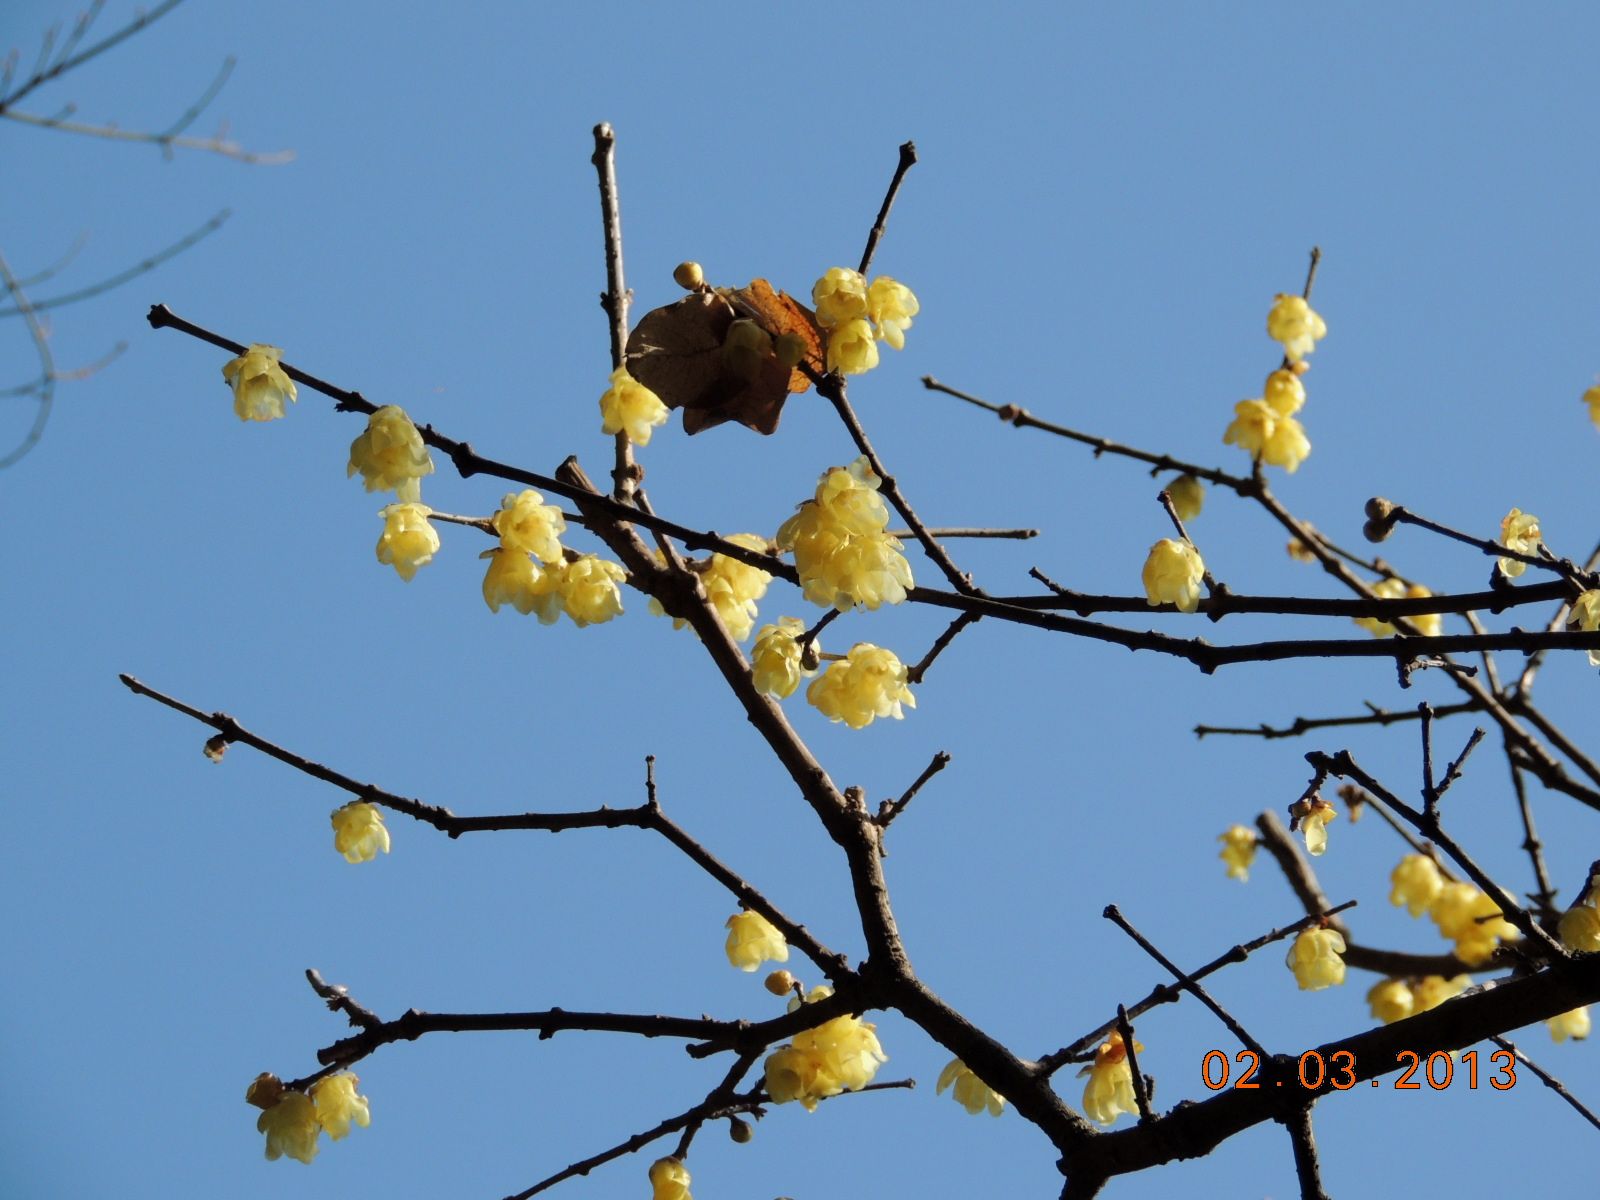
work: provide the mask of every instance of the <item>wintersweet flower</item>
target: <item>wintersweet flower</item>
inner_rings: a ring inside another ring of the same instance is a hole
[[[1515,927],[1504,920],[1498,907],[1490,897],[1472,884],[1463,882],[1446,882],[1429,910],[1442,936],[1455,941],[1454,953],[1462,962],[1475,966],[1487,962],[1500,942],[1517,940],[1520,936]]]
[[[1289,809],[1294,826],[1300,829],[1304,837],[1308,854],[1320,857],[1327,849],[1327,836],[1326,827],[1329,821],[1337,818],[1338,812],[1332,805],[1317,795],[1305,800],[1299,801]]]
[[[868,643],[859,643],[852,647],[845,659],[830,663],[826,671],[808,686],[807,700],[832,721],[843,722],[853,729],[865,728],[876,718],[886,717],[898,720],[903,718],[902,705],[916,708],[916,701],[908,686],[908,670],[893,652]]]
[[[1587,389],[1582,398],[1588,407],[1590,419],[1596,426],[1600,428],[1600,384]]]
[[[1192,474],[1183,474],[1176,477],[1165,486],[1165,490],[1180,521],[1187,523],[1195,519],[1202,511],[1205,495],[1203,485]]]
[[[229,361],[222,369],[223,377],[234,393],[234,411],[240,420],[261,422],[282,418],[285,414],[284,401],[296,402],[297,387],[279,365],[282,352],[278,347],[262,344],[251,344],[245,353]]]
[[[1559,1043],[1571,1038],[1575,1040],[1585,1040],[1591,1032],[1591,1020],[1588,1007],[1583,1006],[1548,1019],[1546,1023],[1555,1042]]]
[[[865,279],[861,274],[847,268],[835,267],[829,269],[813,286],[812,298],[818,324],[825,330],[831,330],[855,320],[866,317],[868,313],[868,292]]]
[[[1183,613],[1194,613],[1198,607],[1205,568],[1200,555],[1191,542],[1163,538],[1152,546],[1142,571],[1142,580],[1150,607],[1171,602]]]
[[[1600,590],[1591,589],[1581,594],[1572,604],[1568,622],[1584,632],[1594,632],[1600,629]],[[1591,665],[1600,666],[1600,650],[1591,649],[1588,654]]]
[[[1306,393],[1302,380],[1292,370],[1280,369],[1268,376],[1264,386],[1263,401],[1280,417],[1291,417],[1305,405]]]
[[[261,1072],[251,1083],[247,1089],[246,1102],[263,1110],[271,1109],[283,1094],[285,1090],[280,1079],[270,1072]]]
[[[1220,856],[1226,865],[1228,878],[1244,881],[1248,880],[1248,871],[1258,848],[1258,840],[1254,831],[1243,825],[1235,824],[1217,838],[1223,846]]]
[[[665,1157],[654,1162],[649,1170],[649,1177],[652,1188],[652,1200],[693,1200],[690,1191],[691,1175],[680,1159],[673,1157]]]
[[[1438,975],[1429,975],[1415,982],[1412,987],[1415,1013],[1426,1012],[1459,995],[1471,985],[1470,976],[1463,974],[1447,979]]]
[[[1388,577],[1372,585],[1372,592],[1376,598],[1386,600],[1402,598],[1408,592],[1405,583],[1397,578]],[[1372,617],[1352,618],[1356,624],[1380,638],[1394,636],[1397,631],[1394,624]]]
[[[433,509],[419,503],[402,502],[390,505],[380,511],[379,515],[385,518],[385,527],[376,546],[376,555],[381,564],[392,565],[403,580],[409,582],[420,567],[428,564],[441,545],[439,536],[428,521]]]
[[[757,601],[763,597],[772,578],[769,572],[718,552],[713,553],[701,573],[701,582],[708,598],[712,602],[729,633],[737,642],[749,638],[757,613]],[[726,540],[752,551],[767,553],[771,549],[767,539],[758,535],[746,533],[730,535]]]
[[[558,537],[566,530],[565,518],[558,507],[544,503],[542,494],[527,488],[519,493],[509,493],[504,496],[499,509],[490,520],[504,548],[533,555],[544,563],[553,563],[561,560],[564,554]]]
[[[539,567],[526,552],[497,546],[480,554],[480,558],[489,560],[482,587],[483,598],[491,611],[498,612],[502,604],[510,604],[522,615],[536,613],[543,624],[553,624],[564,610],[564,599],[560,589],[564,571],[558,566]]]
[[[1137,1114],[1137,1103],[1127,1051],[1120,1032],[1113,1032],[1098,1048],[1094,1062],[1079,1073],[1089,1077],[1082,1097],[1085,1114],[1098,1123],[1110,1126],[1121,1113]],[[1144,1051],[1144,1046],[1136,1040],[1133,1045],[1136,1052]]]
[[[1397,906],[1404,905],[1414,919],[1429,910],[1438,898],[1444,886],[1444,880],[1435,862],[1425,855],[1413,854],[1403,857],[1391,874],[1390,904]]]
[[[420,478],[434,471],[434,465],[419,432],[405,411],[400,406],[388,405],[379,408],[370,415],[367,429],[352,442],[347,467],[347,478],[361,472],[366,491],[394,491],[399,502],[414,503],[420,501]]]
[[[1442,616],[1437,613],[1412,614],[1407,619],[1422,637],[1436,637],[1440,635],[1442,626]],[[1430,589],[1421,584],[1411,584],[1405,591],[1405,598],[1425,598],[1433,595]]]
[[[1502,521],[1499,543],[1514,552],[1530,555],[1534,554],[1543,538],[1537,517],[1513,507]],[[1519,577],[1525,572],[1527,564],[1518,560],[1502,557],[1497,560],[1499,569],[1504,576],[1511,578]]]
[[[665,424],[670,412],[657,394],[634,379],[624,367],[619,367],[610,374],[610,387],[600,396],[599,405],[603,420],[602,432],[606,434],[625,432],[632,443],[641,447],[649,445],[654,427]]]
[[[1224,443],[1237,445],[1265,464],[1282,467],[1293,474],[1309,454],[1311,447],[1303,427],[1295,416],[1278,413],[1265,399],[1246,399],[1235,404],[1235,418],[1224,432]]]
[[[318,1136],[321,1129],[311,1098],[302,1092],[285,1091],[271,1108],[261,1113],[257,1121],[258,1131],[266,1134],[265,1157],[274,1161],[285,1155],[307,1164],[312,1162],[318,1151]]]
[[[725,926],[729,931],[725,948],[730,964],[744,972],[755,972],[764,961],[784,962],[789,958],[789,949],[781,932],[760,913],[752,910],[745,910],[730,917]]]
[[[957,1057],[942,1070],[936,1085],[936,1094],[940,1094],[953,1085],[952,1098],[970,1114],[975,1115],[987,1109],[995,1118],[1000,1115],[1006,1103],[1005,1099],[991,1089]]]
[[[1295,364],[1314,349],[1315,343],[1327,334],[1326,322],[1314,311],[1303,297],[1286,294],[1278,294],[1267,318],[1267,331],[1270,337],[1283,345],[1285,357]]]
[[[1319,560],[1309,544],[1296,535],[1290,539],[1286,545],[1286,552],[1291,559],[1304,564],[1312,564]]]
[[[388,853],[391,845],[390,836],[383,822],[381,811],[373,804],[361,801],[353,801],[333,811],[330,820],[335,833],[335,848],[349,863],[360,863],[374,860],[379,852]]]
[[[323,1079],[309,1088],[317,1119],[332,1139],[339,1140],[348,1135],[352,1123],[364,1128],[370,1125],[369,1099],[356,1093],[359,1078],[351,1072],[342,1072]]]
[[[605,622],[622,613],[623,608],[619,584],[627,577],[622,565],[590,555],[584,555],[565,565],[559,572],[557,584],[565,611],[580,628]],[[550,574],[558,574],[553,568]]]
[[[798,1100],[809,1111],[814,1111],[819,1100],[847,1091],[857,1091],[869,1084],[886,1057],[875,1034],[876,1026],[847,1013],[796,1035],[792,1042],[774,1051],[765,1062],[765,1084],[775,1104]],[[821,985],[811,990],[803,1003],[814,1003],[832,994],[831,989]],[[797,996],[790,1004],[791,1013],[802,1003]]]
[[[1386,979],[1371,987],[1366,996],[1372,1016],[1383,1023],[1388,1024],[1409,1017],[1415,1010],[1415,999],[1412,989],[1405,981],[1398,979]]]
[[[880,276],[873,281],[867,291],[867,315],[878,327],[877,336],[898,351],[904,348],[904,331],[912,325],[912,319],[920,310],[919,302],[909,288],[887,276]]]
[[[1589,952],[1600,951],[1600,912],[1592,905],[1585,903],[1569,908],[1561,917],[1558,926],[1558,938],[1567,949],[1577,952]]]
[[[1310,928],[1301,932],[1292,944],[1286,959],[1286,965],[1291,969],[1301,990],[1321,990],[1344,982],[1346,965],[1340,956],[1346,948],[1345,939],[1336,929]]]
[[[863,455],[846,467],[832,467],[821,476],[813,500],[807,501],[779,528],[775,541],[780,551],[793,551],[803,592],[811,602],[843,612],[858,605],[872,609],[902,602],[914,580],[899,540],[885,532],[889,513],[878,490],[881,482]]]
[[[829,371],[849,375],[863,374],[879,364],[879,353],[871,325],[865,318],[858,318],[843,323],[829,332],[826,355],[826,364]]]
[[[754,686],[757,691],[782,699],[792,695],[802,678],[814,675],[817,671],[805,667],[803,652],[798,640],[805,630],[804,621],[790,617],[781,617],[777,623],[763,626],[758,634],[750,655]],[[814,639],[812,643],[814,653],[821,654],[820,642]]]

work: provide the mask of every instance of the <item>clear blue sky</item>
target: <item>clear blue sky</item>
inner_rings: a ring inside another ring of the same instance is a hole
[[[625,620],[586,632],[488,612],[479,596],[481,538],[458,528],[410,586],[373,560],[381,501],[344,477],[345,449],[362,425],[307,391],[287,421],[248,428],[234,419],[213,349],[143,324],[154,300],[509,459],[546,472],[574,451],[597,473],[610,453],[594,407],[609,368],[591,126],[617,127],[629,280],[640,311],[675,298],[671,267],[692,256],[721,284],[763,276],[800,295],[827,266],[854,263],[903,139],[921,150],[876,263],[922,298],[907,347],[851,391],[888,464],[931,522],[1040,526],[1035,542],[954,547],[990,591],[1022,590],[1032,564],[1082,590],[1130,592],[1163,522],[1144,472],[961,409],[919,387],[923,373],[1106,435],[1237,468],[1220,432],[1275,359],[1261,324],[1273,292],[1298,288],[1312,243],[1325,249],[1317,303],[1331,326],[1309,379],[1311,460],[1279,489],[1294,509],[1343,542],[1358,542],[1361,503],[1375,491],[1486,535],[1511,504],[1543,516],[1547,541],[1575,557],[1591,548],[1597,438],[1577,399],[1600,371],[1594,10],[1585,5],[867,6],[464,5],[406,16],[390,4],[287,1],[268,6],[190,4],[31,105],[138,128],[170,122],[231,52],[240,66],[211,114],[252,149],[294,149],[293,165],[265,169],[0,125],[0,249],[24,273],[92,234],[66,283],[90,282],[232,207],[225,230],[149,278],[54,316],[53,350],[68,367],[129,342],[111,369],[63,389],[44,444],[0,480],[7,521],[0,726],[7,828],[0,842],[0,1192],[18,1196],[500,1197],[693,1103],[722,1072],[668,1044],[598,1034],[437,1036],[384,1051],[358,1068],[375,1120],[309,1166],[265,1162],[243,1088],[259,1070],[298,1076],[345,1030],[300,979],[314,965],[375,1009],[593,1008],[763,1018],[776,1004],[721,957],[728,896],[641,832],[502,835],[451,840],[393,816],[394,853],[356,868],[333,854],[326,816],[344,797],[242,748],[208,764],[200,726],[124,691],[121,670],[358,777],[467,812],[636,804],[654,752],[668,811],[837,949],[860,953],[840,863],[695,646],[631,596]],[[792,706],[835,780],[895,795],[941,747],[956,760],[894,829],[887,871],[913,959],[931,986],[1027,1056],[1067,1042],[1147,991],[1160,974],[1098,914],[1112,900],[1181,962],[1197,963],[1300,913],[1264,861],[1244,887],[1223,878],[1214,835],[1299,794],[1305,749],[1348,746],[1400,788],[1417,778],[1414,738],[1361,735],[1265,745],[1190,737],[1194,722],[1247,723],[1452,697],[1437,678],[1404,693],[1379,660],[1219,673],[987,623],[967,632],[934,668],[909,719],[854,733]],[[745,1148],[708,1129],[692,1154],[696,1196],[1056,1195],[1053,1153],[1023,1121],[970,1118],[931,1089],[947,1054],[902,1020],[881,1018],[887,1078],[916,1077],[920,1088],[771,1113]],[[1317,1106],[1326,1183],[1333,1194],[1552,1192],[1589,1168],[1586,1125],[1526,1077],[1514,1091],[1358,1092]],[[771,533],[849,443],[810,396],[791,403],[778,437],[664,430],[643,455],[655,505],[691,525]],[[1365,978],[1302,995],[1273,950],[1218,979],[1215,990],[1261,1040],[1288,1053],[1366,1027]],[[1439,940],[1384,902],[1399,843],[1378,822],[1338,822],[1320,874],[1362,940],[1431,951]],[[1268,1125],[1202,1161],[1112,1183],[1110,1197],[1294,1195],[1288,1139]],[[1212,567],[1239,592],[1327,591],[1255,511],[1216,495],[1194,530]],[[1509,888],[1531,887],[1503,765],[1486,752],[1448,802],[1452,825]],[[1200,1058],[1227,1033],[1187,1002],[1140,1024],[1161,1105],[1198,1096]],[[1598,852],[1593,815],[1539,792],[1536,810],[1564,896]],[[1482,586],[1487,560],[1403,533],[1385,552],[1440,591]],[[937,614],[898,611],[846,618],[825,642],[880,641],[915,659],[943,625]],[[1595,1045],[1553,1047],[1540,1027],[1517,1039],[1591,1101],[1600,1101]],[[1581,734],[1595,674],[1576,657],[1547,667],[1540,695]],[[440,470],[424,497],[442,511],[490,513],[505,488]],[[30,0],[0,9],[0,41],[30,60],[40,32],[70,10]],[[646,1196],[648,1154],[564,1186],[570,1196]],[[1,386],[30,367],[17,322],[0,325]],[[1204,630],[1237,641],[1315,628],[1285,620]],[[810,612],[780,587],[762,615]]]

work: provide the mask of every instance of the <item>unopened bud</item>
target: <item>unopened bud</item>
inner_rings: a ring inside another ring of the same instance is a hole
[[[227,738],[221,734],[217,734],[207,740],[203,747],[203,753],[212,763],[221,762],[228,744]]]
[[[776,340],[775,351],[779,362],[786,368],[793,369],[804,358],[806,351],[806,343],[799,335],[792,333],[782,333]]]
[[[1391,516],[1395,507],[1393,503],[1382,497],[1371,497],[1364,506],[1364,513],[1370,519],[1376,521],[1388,520]]]
[[[730,1118],[729,1129],[729,1135],[732,1141],[739,1144],[748,1144],[753,1138],[753,1129],[749,1124],[738,1117]]]
[[[778,996],[783,996],[789,993],[794,989],[796,981],[792,973],[785,969],[779,969],[769,974],[764,981],[765,988],[772,994]]]
[[[674,269],[673,276],[674,281],[687,290],[694,291],[700,290],[704,285],[704,274],[700,264],[693,261],[686,261],[681,263]]]
[[[1297,376],[1302,376],[1310,370],[1310,362],[1303,358],[1290,364],[1289,370]]]
[[[284,1092],[283,1084],[274,1074],[263,1072],[248,1086],[246,1097],[247,1103],[265,1110],[274,1107]]]

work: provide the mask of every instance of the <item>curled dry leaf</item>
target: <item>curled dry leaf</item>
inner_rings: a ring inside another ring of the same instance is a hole
[[[669,408],[683,409],[683,427],[689,435],[732,419],[764,435],[776,431],[787,395],[805,391],[811,384],[803,368],[808,365],[819,374],[824,368],[824,343],[812,312],[783,292],[776,292],[766,280],[758,279],[745,288],[696,293],[646,314],[634,329],[627,344],[627,368],[633,377],[656,393]],[[723,349],[730,327],[739,319],[753,320],[774,337],[789,334],[799,338],[806,349],[799,365],[786,368],[769,348],[752,369],[739,370]]]

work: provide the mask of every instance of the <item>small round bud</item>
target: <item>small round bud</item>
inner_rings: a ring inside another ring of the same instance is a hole
[[[793,369],[804,357],[806,350],[806,343],[799,335],[792,333],[782,333],[776,340],[775,351],[779,362],[786,368]]]
[[[1372,497],[1365,503],[1364,512],[1369,519],[1376,521],[1384,521],[1389,519],[1395,507],[1391,502],[1382,497]]]
[[[1392,532],[1392,526],[1388,522],[1378,521],[1367,521],[1363,526],[1362,532],[1365,539],[1372,543],[1380,543],[1386,540]]]
[[[821,652],[816,640],[812,640],[803,647],[801,658],[801,666],[805,672],[814,672],[820,668],[821,662]]]
[[[692,261],[686,261],[679,264],[674,270],[673,275],[674,281],[687,290],[692,291],[698,291],[703,287],[705,282],[702,268],[699,263]]]
[[[271,1109],[283,1094],[284,1088],[277,1076],[264,1071],[248,1087],[246,1097],[246,1102],[264,1110]]]
[[[772,994],[778,996],[786,995],[794,989],[796,981],[792,973],[785,969],[778,969],[769,974],[764,981],[765,988]]]
[[[752,1140],[754,1135],[752,1126],[738,1117],[730,1118],[729,1127],[729,1135],[732,1141],[739,1144],[747,1144]]]
[[[1310,362],[1303,358],[1290,364],[1289,370],[1297,376],[1302,376],[1310,370]]]

